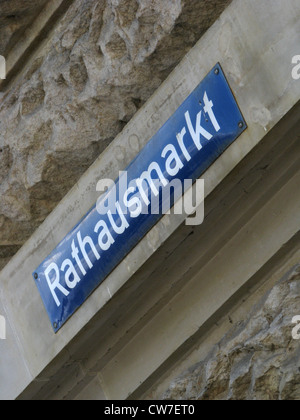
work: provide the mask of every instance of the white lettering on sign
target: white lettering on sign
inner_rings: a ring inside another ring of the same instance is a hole
[[[122,235],[129,227],[129,221],[124,217],[129,211],[130,218],[136,218],[142,214],[148,214],[148,208],[150,204],[154,215],[157,210],[158,206],[153,206],[149,198],[149,191],[154,202],[159,195],[159,187],[166,187],[176,180],[168,181],[164,174],[175,177],[191,159],[187,133],[188,132],[197,149],[201,150],[205,142],[209,141],[213,138],[213,134],[207,131],[203,126],[203,122],[209,118],[215,131],[219,132],[221,128],[213,110],[214,105],[205,91],[203,99],[204,107],[196,116],[196,121],[192,121],[189,111],[184,114],[186,125],[176,136],[178,144],[185,158],[181,158],[173,144],[166,145],[159,155],[165,160],[163,169],[157,162],[151,162],[148,168],[136,179],[131,181],[128,186],[126,181],[124,191],[119,197],[120,202],[116,198],[114,187],[109,180],[100,181],[96,191],[103,191],[103,188],[111,188],[106,196],[100,198],[97,203],[98,213],[103,214],[103,207],[109,219],[109,225],[104,220],[100,220],[94,227],[94,231],[98,236],[98,244],[94,243],[90,236],[82,237],[81,230],[78,231],[76,239],[72,241],[70,253],[73,261],[68,257],[59,268],[55,262],[50,263],[45,272],[47,283],[57,307],[61,305],[58,295],[58,291],[67,297],[72,289],[76,288],[87,273],[87,269],[92,269],[96,261],[100,260],[101,256],[99,251],[108,251],[115,242],[113,235]],[[201,191],[200,195],[203,202],[204,194],[204,181],[199,179],[196,183],[196,191]],[[186,214],[191,215],[196,211],[200,201],[194,207],[190,204],[185,207]],[[194,218],[197,223],[203,223],[204,212]],[[186,188],[179,179],[181,190],[181,197]],[[108,207],[103,206],[104,200],[113,200]],[[62,272],[68,291],[61,283]],[[188,225],[195,224],[191,218]],[[79,273],[75,268],[74,262],[78,266]],[[190,201],[192,202],[191,194],[189,194]],[[82,265],[83,260],[86,264]]]

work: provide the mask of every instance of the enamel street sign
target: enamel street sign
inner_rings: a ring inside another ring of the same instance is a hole
[[[33,275],[53,328],[56,333],[63,325],[158,221],[166,211],[172,207],[175,201],[175,192],[171,192],[170,186],[175,179],[183,185],[181,196],[185,190],[185,179],[195,182],[247,127],[220,65],[218,63],[212,70],[147,144],[104,196],[61,242],[36,270]],[[162,211],[162,194],[168,188],[171,198],[167,207]],[[154,212],[152,201],[158,197],[158,203]]]

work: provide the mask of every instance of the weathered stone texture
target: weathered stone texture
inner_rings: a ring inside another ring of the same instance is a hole
[[[40,12],[48,0],[1,0],[0,5],[0,54],[6,57],[8,52],[18,41],[23,36],[26,29]]]
[[[292,320],[294,316],[300,314],[300,265],[298,265],[268,293],[253,309],[246,320],[234,326],[230,332],[215,346],[203,361],[192,367],[173,382],[163,396],[163,399],[216,400],[220,399],[247,400],[259,399],[268,400],[288,399],[295,400],[300,398],[300,342],[292,338],[292,331],[294,327]]]
[[[10,84],[0,103],[0,224],[0,249],[4,255],[7,246],[14,247],[22,245],[99,155],[115,137],[224,9],[231,0],[84,0],[75,0],[62,19],[58,22],[38,53],[24,64],[23,74]],[[0,33],[14,32],[13,24],[9,25],[9,19],[30,15],[35,2],[23,1],[5,1],[0,9],[2,26]],[[9,252],[0,261],[0,270],[16,248],[9,248]],[[7,51],[9,42],[0,44],[3,51]],[[14,18],[9,17],[9,9],[13,14]]]

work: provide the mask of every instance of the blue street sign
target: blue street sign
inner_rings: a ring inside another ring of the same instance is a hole
[[[62,326],[158,221],[185,190],[184,181],[188,179],[193,182],[203,174],[210,166],[247,127],[220,65],[218,63],[164,125],[149,141],[135,159],[91,210],[74,228],[36,270],[33,275],[54,330],[56,333]],[[181,188],[169,188],[175,180],[180,182]],[[169,191],[166,196],[163,191]]]

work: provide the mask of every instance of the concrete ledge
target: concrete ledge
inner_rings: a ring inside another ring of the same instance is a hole
[[[299,126],[299,106],[294,108],[209,196],[206,201],[206,219],[204,224],[195,228],[179,227],[167,240],[97,314],[68,347],[38,378],[39,382],[27,389],[21,398],[57,399],[74,397],[89,385],[93,377],[102,378],[102,387],[108,398],[126,398],[131,390],[135,390],[128,398],[140,398],[141,394],[164,376],[176,361],[181,359],[213,325],[226,315],[228,308],[239,299],[244,299],[243,294],[270,275],[269,267],[278,265],[292,249],[299,249],[299,233],[286,243],[290,234],[297,231],[299,224],[298,215],[288,203],[295,205],[292,198],[297,192],[288,189],[287,195],[291,200],[278,200],[278,191],[285,191],[289,182],[299,171],[299,145],[296,134]],[[220,308],[206,319],[204,308],[213,309],[215,300],[219,300]],[[243,232],[250,237],[252,243],[240,243],[236,238]],[[185,319],[187,328],[179,328],[173,319]],[[215,257],[226,253],[224,264],[215,264]],[[259,237],[249,226],[252,219],[258,227]],[[216,286],[212,300],[210,285],[216,278]],[[289,223],[279,225],[273,213]],[[191,310],[191,295],[198,305]],[[247,244],[247,250],[242,261],[240,254]],[[227,300],[232,291],[232,281],[237,291]],[[265,206],[267,210],[268,222],[262,210]],[[203,275],[203,269],[209,270],[209,275]],[[228,242],[237,244],[228,249]],[[226,270],[228,274],[226,281],[223,274]],[[120,377],[126,377],[126,381],[120,381]],[[279,249],[269,260],[274,250]],[[69,380],[64,379],[67,373]]]
[[[56,336],[53,332],[31,274],[96,201],[95,186],[100,178],[117,178],[118,170],[123,170],[217,62],[221,63],[247,122],[249,128],[211,167],[204,175],[206,186],[206,196],[210,195],[219,184],[262,140],[281,119],[295,106],[300,96],[300,84],[291,78],[290,51],[296,52],[299,44],[298,23],[300,16],[299,1],[289,0],[282,8],[282,0],[273,0],[272,5],[273,16],[270,21],[268,8],[259,0],[236,0],[198,43],[144,107],[86,173],[32,237],[0,274],[1,293],[0,302],[10,324],[9,332],[10,339],[1,343],[1,350],[6,356],[7,363],[1,366],[2,381],[8,386],[0,389],[0,398],[15,398],[36,379],[43,382],[34,383],[35,390],[41,388],[60,368],[70,357],[69,349],[79,347],[83,336],[76,337],[84,328],[88,332],[91,321],[110,301],[111,305],[106,317],[112,316],[115,296],[126,289],[129,280],[178,228],[183,223],[184,217],[164,217],[114,271],[67,323]],[[106,395],[111,398],[125,398],[136,390],[141,381],[145,381],[156,363],[155,370],[186,337],[175,335],[171,350],[168,346],[151,368],[140,365],[142,372],[134,378],[126,369],[131,347],[130,342],[117,358],[124,368],[123,374],[128,375],[128,388],[117,387],[116,372],[111,370],[115,362],[104,358],[100,364]],[[280,191],[277,200],[286,200],[296,181],[296,176],[289,181],[288,189]],[[194,327],[190,324],[184,327],[188,334],[192,335],[205,316],[204,311]],[[297,227],[293,225],[281,236],[282,242],[291,238]],[[210,302],[209,316],[220,307],[220,300]],[[234,282],[226,297],[235,292],[240,285]],[[137,333],[142,341],[143,331],[132,330],[132,337]],[[244,239],[242,230],[235,245]],[[274,243],[273,253],[283,244]],[[160,334],[156,336],[158,345],[164,335]],[[271,201],[266,205],[265,212],[270,211]],[[48,365],[47,376],[41,374]],[[221,286],[216,276],[215,287]],[[265,262],[259,260],[256,269]],[[300,204],[295,201],[291,210]],[[15,364],[16,357],[21,367]],[[278,214],[278,224],[282,222]],[[259,224],[254,228],[259,232]],[[97,332],[101,338],[101,328]]]

